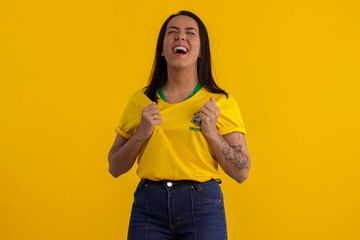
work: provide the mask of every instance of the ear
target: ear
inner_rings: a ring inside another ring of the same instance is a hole
[[[161,56],[164,56],[163,51],[162,49],[161,54]]]

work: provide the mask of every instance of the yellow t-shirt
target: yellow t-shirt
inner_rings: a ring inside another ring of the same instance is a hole
[[[219,179],[218,164],[215,155],[203,134],[201,132],[201,127],[198,115],[201,107],[212,97],[215,99],[217,105],[220,109],[220,114],[217,123],[217,128],[220,134],[223,135],[233,132],[241,132],[246,134],[239,108],[234,98],[230,93],[228,98],[223,94],[210,93],[202,87],[197,93],[188,99],[180,103],[170,104],[160,98],[157,105],[161,115],[162,123],[156,126],[150,138],[144,144],[138,156],[137,163],[138,163],[137,174],[142,180],[144,178],[156,181],[163,180],[193,180],[201,182],[207,181],[212,178]],[[144,94],[145,88],[135,92],[130,99],[115,130],[119,134],[127,139],[131,138],[138,129],[140,122],[142,109],[148,106],[152,101]]]

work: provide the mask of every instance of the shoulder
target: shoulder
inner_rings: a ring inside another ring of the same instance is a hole
[[[134,92],[133,93],[130,98],[129,100],[129,104],[130,103],[138,105],[149,105],[152,101],[147,97],[145,93],[146,87],[139,89]]]
[[[146,96],[144,92],[145,92],[146,88],[142,88],[133,92],[128,101],[127,106],[128,108],[132,108],[143,109],[143,108],[148,106],[151,102],[151,100]]]
[[[131,99],[135,99],[145,97],[143,96],[147,97],[144,92],[145,92],[146,88],[147,87],[142,87],[144,88],[138,89],[132,93],[131,97],[129,98]]]
[[[233,107],[238,107],[237,104],[237,102],[233,95],[231,93],[227,92],[228,95],[226,96],[225,94],[217,93],[213,93],[206,91],[208,90],[203,89],[208,98],[213,97],[216,102],[216,104],[220,109],[226,107],[224,108]]]

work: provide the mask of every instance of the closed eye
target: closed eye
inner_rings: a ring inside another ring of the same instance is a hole
[[[187,34],[190,34],[195,35],[195,33],[191,32],[187,32]],[[168,34],[173,33],[175,33],[175,31],[169,31]]]

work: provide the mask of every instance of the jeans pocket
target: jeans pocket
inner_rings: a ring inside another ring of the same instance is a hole
[[[192,188],[195,195],[196,196],[200,199],[206,202],[213,203],[219,203],[221,204],[223,200],[223,197],[220,186],[219,185],[216,181],[212,181],[205,184],[197,184],[196,183],[195,188]]]

